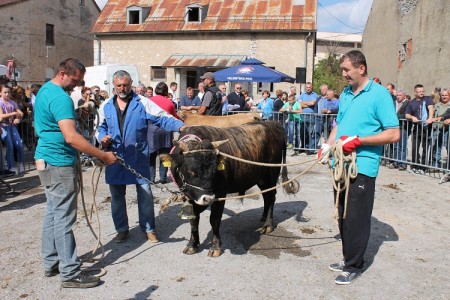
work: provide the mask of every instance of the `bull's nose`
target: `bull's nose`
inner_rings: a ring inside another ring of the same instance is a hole
[[[201,195],[195,202],[199,205],[201,205],[206,206],[212,204],[216,199],[214,195]]]

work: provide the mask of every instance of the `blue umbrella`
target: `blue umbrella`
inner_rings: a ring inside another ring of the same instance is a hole
[[[221,70],[214,73],[216,81],[223,81],[256,82],[284,82],[295,83],[295,78],[278,71],[274,70],[263,65],[264,63],[256,59],[252,58],[251,59],[247,59],[241,62],[241,64],[236,66]]]

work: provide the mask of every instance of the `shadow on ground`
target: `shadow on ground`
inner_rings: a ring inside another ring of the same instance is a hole
[[[290,201],[292,202],[275,203],[274,217],[275,229],[272,233],[265,235],[261,235],[260,230],[263,223],[259,221],[263,212],[263,207],[247,210],[237,213],[229,209],[225,208],[220,231],[222,242],[222,250],[225,251],[229,250],[232,254],[239,255],[250,253],[258,255],[263,255],[270,258],[278,258],[281,252],[290,253],[297,256],[305,256],[311,253],[300,248],[298,241],[300,238],[283,228],[277,225],[295,216],[301,215],[303,211],[306,207],[308,203],[301,201]],[[199,230],[201,243],[199,249],[200,255],[206,255],[212,239],[212,232],[208,222],[207,226],[203,223],[200,224]],[[204,218],[208,215],[204,213],[199,217]],[[190,238],[190,232],[187,232],[186,239]]]
[[[371,223],[371,234],[365,256],[365,269],[370,267],[374,261],[374,259],[384,242],[395,241],[399,241],[399,238],[394,228],[390,225],[386,223],[380,221],[376,218],[372,216]]]

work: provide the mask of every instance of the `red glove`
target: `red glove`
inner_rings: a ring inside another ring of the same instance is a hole
[[[354,151],[357,147],[361,146],[362,144],[357,135],[349,137],[347,136],[341,136],[340,138],[343,142],[343,150],[345,154],[349,154]]]

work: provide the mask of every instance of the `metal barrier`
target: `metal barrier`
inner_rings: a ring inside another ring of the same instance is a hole
[[[442,122],[435,122],[431,124],[421,123],[414,123],[409,120],[401,119],[400,126],[401,137],[399,142],[385,146],[383,155],[384,163],[389,163],[391,167],[396,168],[406,167],[408,164],[412,170],[417,173],[448,173],[450,169],[449,150],[450,146],[449,131],[449,127]]]
[[[450,161],[449,157],[450,141],[449,137],[450,133],[449,127],[442,122],[435,122],[431,124],[421,123],[414,123],[410,120],[402,119],[399,121],[401,136],[399,142],[393,144],[385,145],[383,151],[381,158],[381,164],[393,168],[397,168],[400,170],[405,170],[409,167],[413,172],[421,174],[427,173],[436,177],[442,178],[450,174]],[[309,154],[315,154],[322,144],[327,140],[332,129],[336,124],[336,114],[312,114],[300,113],[302,121],[300,122],[289,121],[287,113],[273,112],[273,119],[283,124],[285,128],[288,144],[293,144],[293,149],[302,152]]]
[[[412,121],[402,119],[400,122],[401,137],[399,142],[385,146],[381,161],[381,165],[386,165],[392,168],[404,169],[409,168],[418,173],[427,173],[439,176],[449,174],[450,166],[449,152],[450,146],[450,136],[449,126],[444,125],[443,122],[436,122],[430,125],[421,123],[412,124]],[[296,122],[289,119],[289,113],[274,112],[272,120],[276,121],[281,123],[285,129],[288,144],[292,144],[293,151],[303,152],[310,154],[314,154],[327,139],[332,129],[336,124],[336,114],[330,114],[326,115],[301,113],[301,122]],[[37,143],[37,136],[36,138],[32,118],[22,120],[18,127],[22,140],[24,152],[24,161],[26,170],[34,169],[34,153]],[[4,169],[6,169],[5,156],[6,147],[0,150]],[[247,113],[256,111],[238,112],[234,111],[231,113]]]

